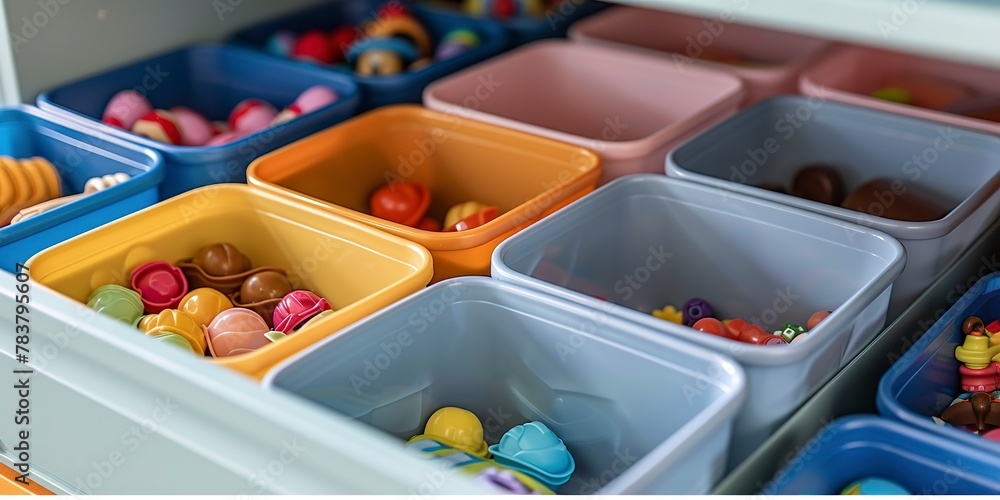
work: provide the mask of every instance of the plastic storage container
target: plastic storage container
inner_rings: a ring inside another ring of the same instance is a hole
[[[734,8],[713,20],[654,9],[631,7],[616,7],[575,24],[568,32],[571,40],[645,52],[666,58],[679,69],[692,65],[702,65],[730,72],[743,80],[746,90],[744,103],[752,103],[771,95],[796,92],[801,71],[820,58],[827,50],[829,43],[823,40],[800,35],[733,23],[740,20],[740,9]]]
[[[16,263],[23,263],[38,251],[113,220],[152,205],[158,201],[157,188],[164,176],[162,157],[155,152],[111,137],[100,137],[56,117],[47,116],[28,106],[0,108],[0,155],[17,158],[44,157],[59,170],[62,194],[67,195],[81,193],[88,179],[121,172],[131,175],[129,180],[28,219],[0,229],[0,268],[14,273]]]
[[[730,467],[740,462],[775,430],[793,411],[865,346],[882,329],[893,281],[901,271],[906,257],[899,243],[886,235],[827,217],[751,197],[655,175],[639,175],[619,179],[502,243],[493,255],[492,277],[531,287],[625,319],[663,334],[662,339],[678,338],[733,358],[743,366],[748,375],[748,401],[736,427]],[[656,318],[649,313],[668,304],[680,308],[687,300],[698,297],[707,300],[722,318],[742,318],[772,331],[786,323],[803,324],[814,311],[834,311],[802,341],[780,346],[758,346],[711,335]]]
[[[731,75],[699,67],[680,69],[660,58],[592,45],[542,40],[463,71],[429,86],[424,93],[424,103],[428,107],[583,146],[599,153],[603,160],[602,184],[626,174],[662,172],[662,161],[669,149],[701,128],[734,112],[742,97],[742,83]]]
[[[531,42],[548,38],[561,38],[565,37],[570,26],[582,19],[606,8],[609,4],[593,0],[555,0],[542,2],[547,4],[544,13],[538,16],[513,16],[498,20],[506,30],[511,47],[515,47]],[[451,2],[443,0],[432,4],[437,7],[444,8],[459,9],[459,6],[474,2]],[[482,2],[488,5],[492,2]],[[496,5],[496,1],[491,4]]]
[[[783,96],[761,102],[669,152],[666,169],[669,176],[759,197],[834,217],[882,231],[899,239],[906,249],[906,269],[894,284],[888,319],[895,318],[990,225],[1000,209],[1000,139],[988,135],[888,113],[810,98]],[[811,164],[827,164],[839,171],[846,193],[877,176],[895,180],[891,192],[883,192],[868,210],[881,213],[895,202],[896,196],[910,190],[936,193],[935,199],[955,208],[940,219],[927,222],[900,221],[771,191],[757,186],[766,183],[782,183],[787,190],[798,169]]]
[[[150,261],[163,260],[174,263],[192,258],[199,247],[228,241],[250,258],[254,266],[275,266],[286,270],[293,287],[307,289],[328,300],[335,312],[325,319],[250,353],[211,359],[230,368],[256,378],[291,354],[353,322],[425,286],[432,275],[430,256],[423,247],[311,207],[244,185],[224,184],[191,191],[42,252],[28,261],[34,281],[85,304],[92,290],[108,282],[127,286],[131,270]],[[143,335],[135,329],[122,323],[116,331],[121,335]]]
[[[593,153],[578,147],[415,106],[395,106],[372,111],[259,159],[247,170],[250,183],[303,201],[321,209],[362,222],[428,247],[434,259],[434,281],[471,274],[488,275],[493,248],[512,234],[592,190],[600,174],[600,159]],[[497,206],[501,216],[481,226],[459,232],[436,232],[414,228],[369,215],[369,197],[382,186],[401,181],[420,183],[429,189],[431,198],[427,214],[441,223],[450,206],[472,200]]]
[[[732,427],[745,397],[743,371],[719,356],[673,339],[655,339],[659,334],[566,301],[487,278],[467,277],[439,283],[394,305],[288,361],[268,374],[265,386],[286,390],[403,439],[422,433],[429,416],[443,406],[457,406],[475,413],[482,422],[486,441],[494,445],[509,428],[534,420],[542,421],[565,442],[577,465],[574,474],[558,493],[623,494],[654,493],[706,493],[721,473]]]
[[[967,449],[982,448],[996,456],[1000,449],[1000,444],[962,429],[936,424],[931,417],[938,417],[962,392],[958,368],[962,365],[955,357],[955,348],[963,344],[965,337],[962,331],[962,323],[967,316],[978,316],[987,323],[1000,318],[1000,273],[994,272],[981,279],[973,286],[915,343],[904,354],[881,379],[878,386],[877,403],[880,414],[941,436]],[[960,284],[956,288],[955,296],[968,285]]]
[[[62,86],[39,95],[37,104],[42,109],[77,120],[100,133],[122,138],[158,151],[165,157],[166,177],[160,188],[161,197],[166,198],[203,185],[227,182],[245,182],[245,169],[251,160],[274,149],[352,116],[358,104],[357,88],[349,78],[320,69],[278,60],[236,47],[209,45],[195,45]],[[200,147],[175,146],[155,141],[99,122],[109,98],[121,90],[134,89],[146,95],[155,108],[188,106],[202,113],[210,120],[225,120],[237,103],[248,98],[261,98],[280,109],[292,103],[301,92],[315,85],[327,85],[341,96],[337,102],[310,113],[220,146]]]
[[[836,495],[856,481],[870,477],[876,477],[894,482],[914,495],[1000,495],[1000,468],[994,455],[962,447],[951,441],[877,417],[859,415],[838,419],[813,438],[793,460],[769,482],[762,487],[761,495]]]
[[[1000,106],[1000,94],[997,90],[995,83],[1000,76],[1000,70],[963,64],[955,62],[865,47],[845,46],[839,48],[821,62],[805,71],[799,80],[802,94],[818,96],[828,99],[969,128],[979,129],[995,134],[1000,134],[1000,123],[876,98],[870,94],[882,88],[884,80],[898,74],[911,73],[935,77],[959,84],[976,93],[997,98],[989,102],[994,107]]]
[[[435,47],[449,31],[457,29],[471,30],[478,35],[480,43],[477,47],[455,57],[443,61],[435,62],[419,70],[388,76],[359,76],[345,65],[336,65],[327,67],[348,76],[361,88],[360,112],[384,105],[402,103],[419,103],[424,88],[433,81],[499,53],[508,46],[507,36],[502,26],[492,20],[472,18],[456,13],[414,5],[405,0],[345,0],[330,2],[240,31],[229,40],[233,43],[263,51],[268,37],[280,30],[288,30],[298,34],[315,28],[327,32],[342,26],[355,27],[367,19],[376,19],[381,5],[403,5],[426,27],[432,43]],[[302,65],[313,66],[307,62],[301,62]]]

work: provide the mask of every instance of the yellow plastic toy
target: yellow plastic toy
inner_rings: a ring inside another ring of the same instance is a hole
[[[182,298],[177,309],[192,317],[198,325],[208,326],[217,315],[223,311],[234,307],[231,301],[226,295],[219,291],[211,288],[203,287],[191,291]]]
[[[484,431],[480,421],[476,415],[465,409],[454,407],[443,407],[431,415],[425,427],[423,434],[411,438],[410,442],[420,439],[431,439],[456,449],[484,459],[489,457],[488,445],[484,440]]]
[[[139,328],[149,336],[158,336],[172,333],[178,335],[187,340],[193,350],[198,354],[203,355],[207,346],[207,342],[203,330],[193,317],[182,311],[171,309],[166,309],[157,314],[144,316],[139,323]]]
[[[475,201],[469,201],[452,206],[447,212],[444,220],[444,224],[442,227],[447,228],[453,226],[458,222],[489,207],[489,205]]]
[[[652,311],[652,315],[657,318],[678,324],[682,324],[682,312],[669,305],[661,309]]]
[[[1000,343],[994,340],[1000,336],[991,334],[986,328],[983,321],[975,316],[970,316],[963,321],[962,330],[966,335],[963,345],[955,348],[955,358],[970,369],[977,370],[986,368],[993,362],[1000,362]]]

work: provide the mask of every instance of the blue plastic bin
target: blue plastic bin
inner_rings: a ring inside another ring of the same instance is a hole
[[[575,472],[557,493],[622,494],[657,493],[706,493],[722,473],[733,426],[745,398],[745,377],[739,367],[710,352],[676,340],[652,341],[659,334],[550,296],[483,277],[465,277],[441,281],[325,339],[273,369],[264,379],[265,387],[288,391],[391,434],[403,440],[422,433],[430,415],[443,406],[459,406],[479,416],[487,444],[496,444],[507,430],[531,420],[542,421],[562,439],[576,462]]]
[[[0,155],[22,158],[37,156],[44,157],[58,169],[64,195],[81,193],[88,178],[120,172],[128,173],[132,178],[123,183],[84,197],[21,222],[0,228],[0,268],[14,273],[16,263],[23,263],[38,251],[121,217],[155,204],[158,200],[157,189],[164,177],[163,158],[155,151],[113,138],[95,135],[57,117],[49,116],[29,106],[0,107]]]
[[[413,5],[404,0],[396,0],[403,5],[427,28],[435,48],[444,35],[454,29],[468,29],[478,34],[481,43],[478,47],[445,61],[435,62],[420,70],[388,76],[365,77],[357,75],[344,64],[325,67],[348,76],[356,82],[360,89],[362,98],[359,110],[364,111],[383,105],[402,103],[420,103],[423,90],[429,83],[502,52],[508,46],[506,33],[500,24],[486,19],[475,19],[456,13]],[[366,19],[375,18],[379,8],[387,2],[383,0],[341,0],[327,3],[240,31],[229,40],[233,43],[262,51],[268,37],[279,30],[287,30],[300,34],[308,30],[317,29],[328,32],[341,26],[355,27]],[[311,63],[282,58],[268,54],[278,60],[319,68]]]
[[[225,182],[246,182],[245,168],[256,157],[346,119],[355,113],[359,99],[356,85],[344,76],[321,69],[279,60],[233,46],[200,44],[151,58],[42,93],[37,100],[38,106],[47,111],[71,118],[104,134],[122,138],[158,151],[164,156],[167,176],[159,190],[163,199],[203,185]],[[291,104],[302,91],[314,85],[327,85],[341,96],[334,104],[220,146],[196,147],[167,145],[100,122],[106,102],[118,91],[133,88],[146,94],[155,109],[184,105],[199,111],[211,120],[225,120],[237,103],[246,98],[261,98],[280,108]]]
[[[858,415],[838,419],[825,428],[806,445],[795,458],[762,487],[761,494],[837,495],[847,486],[858,480],[874,476],[894,482],[914,495],[1000,495],[1000,462],[995,454],[964,448],[961,444],[875,416]]]
[[[544,14],[540,16],[519,16],[498,20],[507,32],[508,40],[511,48],[542,39],[553,38],[565,38],[569,28],[574,22],[607,8],[610,4],[593,0],[558,0],[546,8]],[[461,9],[461,2],[440,1],[430,3],[438,8]]]
[[[964,342],[964,335],[961,329],[963,320],[969,316],[977,316],[987,323],[1000,318],[1000,273],[992,273],[982,278],[963,295],[886,373],[879,382],[877,400],[878,411],[883,415],[943,436],[968,448],[983,448],[996,455],[1000,453],[1000,444],[973,434],[965,430],[935,423],[931,417],[939,417],[958,395],[962,393],[958,369],[960,362],[954,358],[955,348]]]

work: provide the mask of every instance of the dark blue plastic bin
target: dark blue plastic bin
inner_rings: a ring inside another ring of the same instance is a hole
[[[44,157],[58,169],[62,183],[62,192],[67,195],[82,192],[86,181],[92,177],[124,172],[131,176],[130,180],[56,208],[21,222],[0,228],[0,268],[14,273],[16,263],[22,263],[39,251],[101,225],[152,205],[158,201],[157,189],[164,177],[163,158],[155,151],[110,137],[99,137],[64,120],[47,115],[30,106],[0,107],[0,155],[21,159],[35,156]]]
[[[824,429],[807,444],[791,462],[762,487],[761,494],[806,494],[835,495],[855,481],[872,476],[895,482],[913,494],[962,495],[1000,494],[1000,461],[997,456],[980,450],[968,449],[943,437],[927,433],[886,419],[868,415],[858,415],[838,419]]]
[[[511,48],[526,44],[538,40],[550,38],[565,38],[570,26],[575,22],[608,7],[610,4],[593,0],[560,0],[554,4],[548,7],[542,16],[521,16],[504,19],[499,21],[506,31]],[[460,9],[461,2],[440,1],[432,4],[441,8]]]
[[[256,157],[353,116],[359,101],[357,87],[349,78],[321,69],[279,60],[255,52],[224,45],[200,44],[158,56],[51,90],[40,95],[37,101],[39,108],[76,120],[104,134],[113,135],[156,150],[163,155],[166,167],[166,177],[161,187],[161,197],[166,198],[203,185],[225,182],[245,182],[245,168]],[[263,99],[280,108],[291,104],[302,91],[314,85],[327,85],[341,96],[337,102],[314,112],[223,145],[206,147],[174,146],[158,142],[100,122],[104,107],[115,93],[130,88],[145,92],[155,109],[184,105],[199,111],[211,120],[224,120],[239,101],[253,97]]]
[[[984,276],[958,300],[892,367],[880,380],[877,395],[877,404],[880,413],[885,416],[936,433],[964,446],[982,448],[997,456],[996,461],[1000,464],[1000,443],[977,436],[965,430],[936,424],[931,418],[939,416],[962,391],[958,371],[960,364],[954,357],[955,348],[965,342],[961,328],[963,320],[969,316],[978,316],[987,323],[1000,318],[1000,272]]]
[[[316,68],[326,68],[348,76],[358,84],[362,97],[360,110],[365,111],[379,106],[402,103],[420,103],[424,88],[430,83],[499,53],[508,47],[506,32],[499,23],[489,20],[472,18],[456,13],[413,5],[407,1],[399,0],[427,28],[435,47],[444,35],[454,29],[468,29],[478,34],[481,42],[479,46],[451,59],[433,63],[420,70],[393,75],[372,77],[358,76],[345,65],[317,66],[310,63],[268,55],[277,59]],[[299,34],[316,28],[327,32],[344,25],[354,27],[366,19],[374,18],[385,0],[341,0],[327,3],[258,25],[236,33],[231,39],[232,43],[262,51],[266,41],[275,31],[288,30]]]

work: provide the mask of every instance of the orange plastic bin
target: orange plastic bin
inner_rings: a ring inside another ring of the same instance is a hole
[[[248,182],[365,223],[420,244],[430,250],[434,263],[434,282],[462,275],[489,275],[491,253],[502,240],[593,190],[601,174],[600,158],[588,149],[413,105],[402,105],[379,108],[275,151],[254,161],[248,170]],[[369,213],[369,197],[381,186],[400,181],[420,183],[429,189],[431,200],[427,215],[441,222],[451,206],[471,200],[498,207],[500,215],[484,225],[463,231],[443,232],[422,230],[376,217]]]
[[[223,242],[234,244],[256,266],[273,266],[285,269],[294,288],[311,290],[329,301],[333,314],[252,352],[219,358],[207,358],[259,380],[270,368],[309,345],[426,286],[432,275],[430,254],[423,247],[347,219],[247,185],[221,184],[192,190],[40,252],[27,262],[35,282],[85,304],[92,290],[109,282],[127,286],[131,271],[146,262],[164,260],[173,263],[190,259],[201,246]],[[121,322],[121,335],[143,335],[136,328]]]

